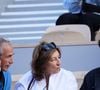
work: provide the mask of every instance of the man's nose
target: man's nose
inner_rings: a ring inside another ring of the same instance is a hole
[[[13,64],[13,58],[11,58],[9,62],[9,64]]]

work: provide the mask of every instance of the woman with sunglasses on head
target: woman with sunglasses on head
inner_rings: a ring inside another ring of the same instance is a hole
[[[45,42],[42,42],[38,45],[37,45],[33,52],[31,66],[31,71],[27,72],[16,84],[15,86],[15,90],[78,90],[77,87],[77,83],[75,78],[73,74],[72,73],[72,72],[66,70],[61,68],[60,66],[61,64],[60,57],[61,59],[61,54],[60,50],[53,42],[49,43]]]

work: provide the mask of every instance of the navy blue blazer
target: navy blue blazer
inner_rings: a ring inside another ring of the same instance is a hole
[[[100,90],[100,67],[95,69],[94,69],[88,72],[85,77],[83,81],[83,83],[80,89],[81,90]]]

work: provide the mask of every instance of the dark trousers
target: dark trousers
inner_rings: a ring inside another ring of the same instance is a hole
[[[91,36],[91,40],[94,41],[95,39],[96,31],[98,31],[100,27],[100,15],[93,14],[89,13],[85,14],[78,14],[64,13],[66,14],[62,14],[58,19],[57,18],[56,25],[71,24],[84,24],[89,26],[90,28]]]

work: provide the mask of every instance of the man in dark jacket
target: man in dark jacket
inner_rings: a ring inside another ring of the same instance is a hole
[[[85,77],[82,85],[80,89],[81,90],[100,90],[100,67],[95,69],[94,69],[87,73]]]

